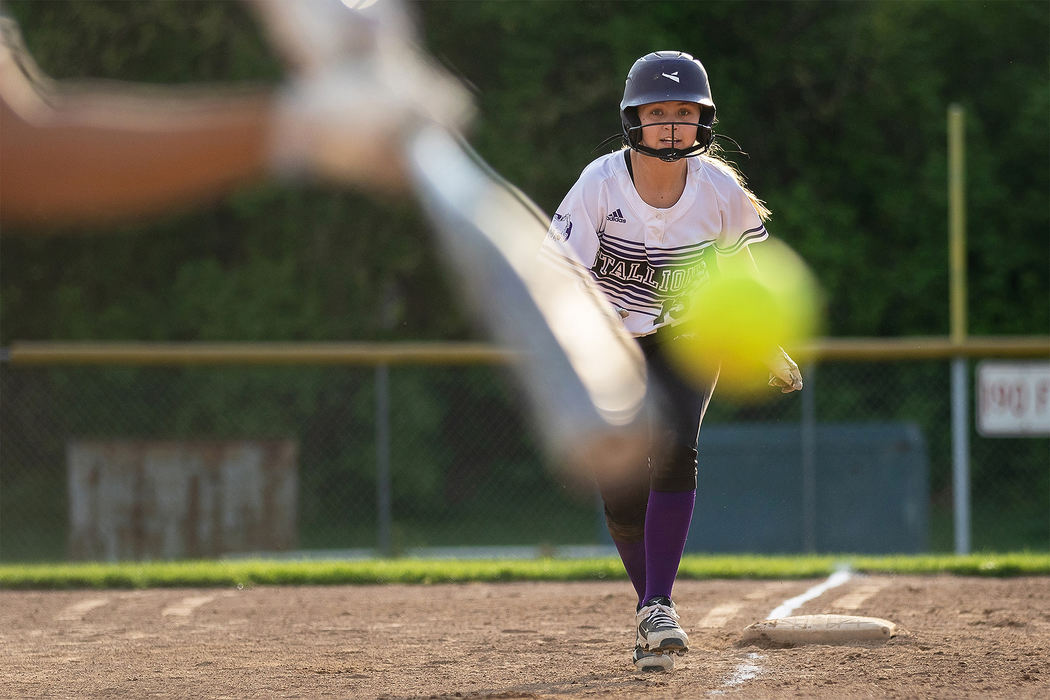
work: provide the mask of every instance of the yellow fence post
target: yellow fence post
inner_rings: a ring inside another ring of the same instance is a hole
[[[966,342],[967,332],[966,238],[965,171],[965,117],[963,107],[953,103],[948,110],[948,164],[950,303],[950,335],[953,345],[961,346]],[[969,429],[968,362],[963,356],[954,356],[951,365],[951,399],[953,506],[955,550],[957,554],[968,554],[971,548]]]

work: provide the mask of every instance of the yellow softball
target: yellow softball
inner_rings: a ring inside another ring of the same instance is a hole
[[[754,255],[757,266],[746,264],[723,265],[685,298],[686,318],[678,327],[680,340],[672,345],[672,356],[683,375],[704,383],[717,371],[719,391],[751,397],[764,393],[773,394],[766,385],[769,376],[768,361],[783,346],[797,361],[820,328],[822,313],[821,295],[814,276],[802,259],[784,243],[771,239],[755,246]]]

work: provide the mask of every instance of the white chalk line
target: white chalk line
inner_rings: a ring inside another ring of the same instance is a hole
[[[765,599],[773,591],[781,585],[777,583],[770,583],[759,587],[744,596],[744,600],[751,601]]]
[[[858,586],[855,590],[831,602],[829,607],[833,609],[839,609],[849,611],[856,611],[870,598],[888,585],[888,581],[884,580],[875,581]]]
[[[824,582],[813,587],[802,594],[786,601],[769,613],[766,619],[775,619],[791,615],[795,610],[805,603],[818,597],[827,591],[843,584],[851,578],[851,572],[847,570],[840,570],[835,572]]]
[[[742,600],[725,603],[715,606],[697,623],[696,627],[715,629],[723,627],[742,609],[747,601],[759,600],[768,597],[770,592],[780,584],[773,583],[761,586],[743,596]]]
[[[740,685],[755,678],[761,673],[763,669],[757,662],[764,660],[764,656],[756,652],[750,652],[746,655],[746,659],[738,665],[734,671],[723,683],[723,687],[732,687]]]
[[[743,606],[743,602],[734,602],[719,605],[711,609],[698,624],[697,627],[702,628],[722,628]]]
[[[64,609],[56,616],[55,620],[66,621],[81,621],[90,611],[108,604],[111,599],[103,597],[104,598],[89,598],[70,605]]]
[[[851,578],[851,573],[847,568],[833,573],[825,581],[812,587],[803,593],[787,600],[771,611],[765,619],[774,619],[788,616],[804,604],[822,595],[829,590],[845,583]],[[708,695],[716,695],[725,694],[723,689],[735,687],[754,679],[764,670],[760,663],[765,660],[765,656],[757,652],[749,652],[744,659],[724,681],[720,689],[710,691]]]
[[[202,596],[193,596],[184,598],[168,606],[162,610],[162,616],[173,616],[177,618],[188,618],[198,608],[214,600],[216,596],[212,595],[204,595]]]

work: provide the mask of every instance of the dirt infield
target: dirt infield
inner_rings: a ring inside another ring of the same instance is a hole
[[[965,698],[1050,698],[1050,578],[855,577],[800,607],[794,613],[843,613],[885,617],[901,626],[904,633],[882,644],[821,645],[771,648],[741,645],[740,630],[821,581],[679,581],[675,594],[692,649],[670,674],[639,674],[630,666],[633,612],[629,586],[625,581],[594,583],[523,583],[411,586],[256,587],[247,589],[172,589],[133,591],[0,591],[0,697],[179,697],[498,698],[631,697],[683,698],[704,696],[857,698],[882,697]]]

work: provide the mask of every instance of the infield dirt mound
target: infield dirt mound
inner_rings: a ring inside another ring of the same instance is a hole
[[[0,668],[0,697],[316,697],[363,698],[500,697],[504,698],[633,697],[683,698],[704,696],[862,698],[1041,698],[1050,696],[1050,578],[881,577],[857,577],[805,604],[797,614],[840,613],[884,617],[900,625],[899,635],[885,642],[765,648],[741,642],[742,630],[816,581],[679,581],[674,594],[692,647],[669,674],[639,674],[631,666],[633,599],[627,581],[591,583],[521,583],[406,586],[258,587],[243,589],[162,589],[138,591],[0,591],[0,638],[5,656]]]

